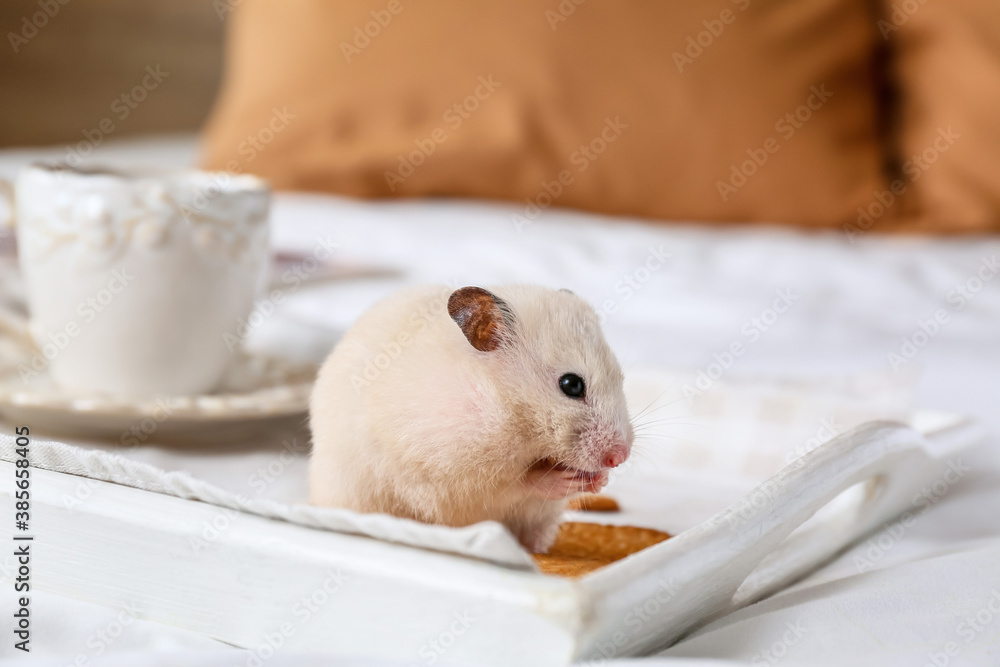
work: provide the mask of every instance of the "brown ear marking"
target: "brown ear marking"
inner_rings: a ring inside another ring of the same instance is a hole
[[[499,348],[505,336],[509,335],[511,320],[510,309],[504,301],[490,292],[480,287],[470,286],[457,289],[450,296],[448,302],[448,311],[452,319],[456,322],[471,345],[476,349],[482,351],[493,351]]]

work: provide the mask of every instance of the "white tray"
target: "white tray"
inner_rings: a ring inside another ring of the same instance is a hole
[[[32,469],[33,582],[36,588],[109,606],[138,609],[142,617],[193,630],[265,656],[276,650],[308,650],[374,656],[425,664],[433,655],[449,662],[485,665],[556,665],[578,660],[638,655],[666,647],[697,626],[777,591],[825,562],[852,543],[907,509],[917,490],[946,474],[950,458],[979,439],[979,429],[960,419],[939,420],[922,434],[900,424],[869,423],[824,444],[780,471],[729,509],[665,542],[576,580],[540,574],[513,553],[491,563],[472,556],[494,547],[458,531],[426,526],[435,537],[413,537],[413,544],[458,544],[461,555],[293,523],[296,517],[268,518],[269,509],[247,505],[242,511],[50,470]],[[13,480],[12,438],[0,435],[0,475]],[[0,496],[5,516],[13,516],[12,484],[4,484]],[[345,531],[368,532],[358,519]],[[187,496],[208,498],[203,489],[193,488]],[[12,576],[9,559],[4,565],[4,578]],[[510,548],[501,538],[495,548]]]

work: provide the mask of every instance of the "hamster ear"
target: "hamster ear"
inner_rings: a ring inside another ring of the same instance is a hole
[[[479,351],[495,351],[511,333],[512,315],[508,305],[499,297],[480,287],[469,286],[460,288],[451,294],[448,301],[448,311],[452,319],[456,322],[471,345]]]

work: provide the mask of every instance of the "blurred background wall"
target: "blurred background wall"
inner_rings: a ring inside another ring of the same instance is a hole
[[[85,132],[105,134],[101,129],[102,120],[110,118],[115,138],[139,133],[197,130],[208,114],[221,78],[224,22],[210,0],[3,0],[0,4],[0,24],[5,28],[4,44],[0,49],[0,146],[23,146],[79,141]],[[134,97],[146,98],[137,106]]]
[[[629,133],[598,161],[586,159],[555,205],[661,221],[758,222],[841,228],[850,234],[880,231],[993,233],[1000,228],[1000,0],[677,0],[582,4],[583,0],[509,0],[499,4],[450,0],[415,3],[385,0],[6,0],[0,3],[0,147],[60,145],[82,157],[108,139],[183,131],[189,146],[200,128],[200,166],[228,170],[230,163],[269,179],[276,188],[332,192],[361,197],[461,196],[513,201],[536,209],[551,183],[605,124],[620,116]],[[439,130],[448,141],[410,178],[413,150]],[[489,100],[468,96],[488,74],[503,84]],[[471,101],[477,110],[455,126],[443,111]],[[263,131],[270,136],[266,151],[245,145]],[[828,90],[818,108],[803,106],[817,90]],[[217,103],[228,30],[227,74]]]

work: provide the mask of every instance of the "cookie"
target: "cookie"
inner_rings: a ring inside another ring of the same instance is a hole
[[[584,494],[571,499],[567,505],[567,509],[579,511],[602,512],[616,512],[620,509],[618,504],[612,497],[598,494]]]
[[[542,572],[560,576],[579,577],[669,538],[669,534],[651,529],[629,526],[605,525],[581,522],[566,522],[561,525],[555,542],[547,554],[534,554],[535,560]]]

